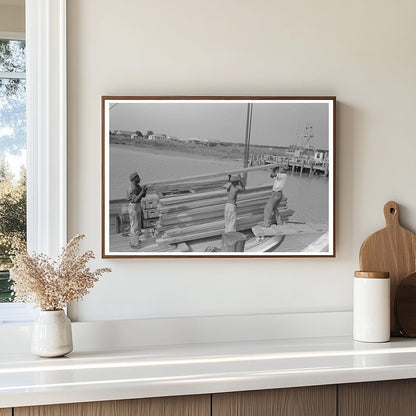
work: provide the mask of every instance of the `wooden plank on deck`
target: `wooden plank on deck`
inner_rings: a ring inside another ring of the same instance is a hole
[[[285,235],[296,235],[300,234],[321,233],[325,232],[329,229],[327,224],[314,224],[285,223],[287,224],[277,225],[275,224],[267,228],[259,224],[253,227],[252,230],[255,236],[262,236]]]
[[[282,165],[279,163],[275,164],[272,164],[253,167],[243,168],[230,170],[218,173],[212,173],[186,177],[175,179],[170,179],[152,182],[146,183],[150,187],[155,186],[163,184],[172,184],[179,183],[192,180],[196,180],[213,178],[222,176],[226,178],[230,175],[241,173],[251,172],[255,171],[271,169]]]

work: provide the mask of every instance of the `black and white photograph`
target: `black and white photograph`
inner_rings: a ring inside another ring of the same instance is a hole
[[[102,97],[102,166],[103,176],[102,227],[103,257],[293,257],[334,257],[335,145],[335,97]]]

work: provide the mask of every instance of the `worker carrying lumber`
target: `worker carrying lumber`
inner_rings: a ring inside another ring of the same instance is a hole
[[[230,232],[236,231],[237,209],[237,195],[245,190],[245,186],[243,182],[240,174],[236,175],[229,175],[228,181],[225,186],[227,193],[227,202],[225,205],[224,215],[225,223],[225,233]]]
[[[146,196],[147,189],[147,185],[141,186],[140,183],[141,180],[139,174],[135,171],[129,175],[130,187],[127,193],[127,200],[129,201],[129,205],[128,210],[130,222],[130,245],[132,248],[136,248],[140,246],[139,237],[141,233],[142,223],[142,215],[141,202],[142,198]]]
[[[283,223],[279,213],[278,207],[283,197],[283,193],[282,191],[285,185],[287,177],[287,170],[286,166],[282,165],[277,167],[273,168],[270,176],[274,179],[272,192],[265,206],[264,213],[264,219],[263,223],[264,227],[268,228],[274,223],[280,225]]]

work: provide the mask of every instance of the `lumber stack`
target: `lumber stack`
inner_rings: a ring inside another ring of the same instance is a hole
[[[195,192],[191,195],[159,198],[159,237],[155,242],[162,243],[174,244],[184,241],[188,241],[222,235],[225,227],[224,218],[224,209],[227,198],[226,189],[219,189],[209,192]],[[237,231],[247,230],[263,220],[265,205],[269,198],[273,187],[269,185],[247,187],[245,192],[239,194],[237,200]],[[283,198],[278,208],[281,216],[285,221],[294,211],[287,208],[287,198]]]
[[[157,231],[156,244],[163,246],[222,235],[225,229],[224,216],[224,210],[227,199],[227,193],[225,187],[229,174],[249,172],[253,170],[268,169],[275,165],[254,167],[213,174],[201,175],[192,177],[155,182],[148,185],[148,195],[142,202],[144,222],[144,227],[156,227]],[[247,186],[245,191],[238,194],[237,201],[237,231],[248,230],[263,220],[265,206],[272,192],[272,182],[264,185]],[[282,198],[278,208],[284,222],[295,212],[287,207],[287,198]]]
[[[148,192],[152,193],[156,193],[162,197],[172,195],[176,195],[182,193],[202,192],[220,188],[226,183],[226,179],[223,178],[217,179],[194,180],[186,179],[182,182],[153,184],[148,185]]]

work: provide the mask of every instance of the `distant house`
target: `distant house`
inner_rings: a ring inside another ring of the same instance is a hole
[[[115,130],[114,133],[116,135],[130,136],[132,133],[131,131],[119,130]]]
[[[130,139],[138,139],[139,138],[138,134],[134,133],[133,134],[132,133],[130,137],[132,138]]]
[[[148,140],[167,140],[167,136],[164,134],[152,134],[148,136]]]

